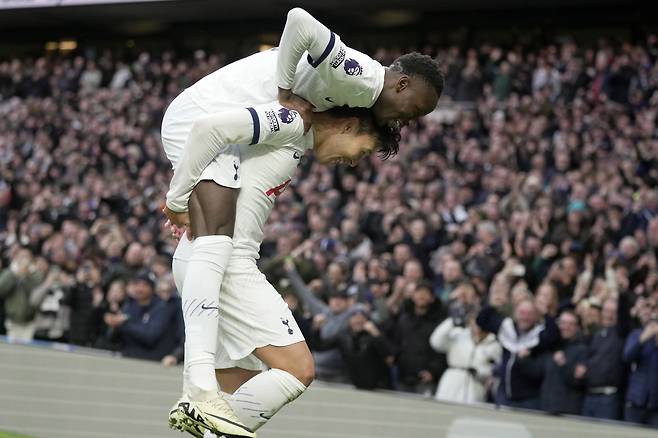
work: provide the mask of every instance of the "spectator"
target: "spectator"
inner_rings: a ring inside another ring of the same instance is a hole
[[[95,311],[100,305],[103,300],[104,295],[100,284],[101,278],[100,271],[96,265],[90,261],[83,262],[76,272],[75,282],[71,285],[62,301],[65,304],[72,310],[70,325],[69,339],[71,343],[83,346],[91,346],[98,336],[96,321],[97,315]]]
[[[134,296],[125,303],[120,314],[106,313],[104,317],[105,323],[114,329],[115,335],[122,345],[121,351],[124,356],[129,357],[160,361],[174,350],[180,340],[180,335],[172,330],[171,323],[175,318],[171,308],[154,294],[155,283],[151,273],[147,271],[141,271],[131,282]],[[181,309],[175,309],[179,314]]]
[[[441,280],[435,290],[438,298],[443,302],[447,302],[452,291],[461,281],[463,275],[461,265],[457,260],[449,259],[443,264],[443,268],[441,270]]]
[[[559,340],[559,332],[554,320],[549,315],[543,315],[543,321],[534,303],[528,300],[521,301],[514,309],[514,317],[504,317],[498,309],[504,304],[500,298],[496,297],[480,311],[477,317],[477,324],[485,331],[495,334],[503,349],[500,382],[497,395],[497,403],[507,406],[538,410],[540,406],[540,397],[541,377],[536,374],[537,365],[542,359],[541,354],[554,346]]]
[[[619,300],[610,298],[605,301],[601,313],[601,327],[594,335],[589,343],[585,360],[576,366],[574,377],[578,379],[585,378],[586,395],[583,404],[583,415],[595,418],[614,420],[620,419],[621,409],[621,396],[624,386],[623,380],[625,369],[622,359],[624,343],[630,329],[630,318],[626,295],[620,295]]]
[[[184,356],[184,324],[182,312],[182,304],[181,299],[175,289],[173,277],[170,273],[159,278],[156,284],[156,295],[169,309],[169,313],[172,319],[167,324],[175,338],[172,350],[160,360],[164,366],[172,366],[183,362]]]
[[[46,276],[44,281],[36,288],[32,292],[30,298],[30,304],[38,309],[35,319],[36,330],[34,335],[35,339],[51,341],[64,341],[68,340],[66,335],[69,331],[69,326],[71,319],[71,309],[65,305],[65,298],[68,292],[69,288],[73,283],[73,279],[57,265],[51,265]]]
[[[631,332],[625,344],[623,356],[625,362],[632,367],[628,380],[628,385],[624,417],[626,421],[654,426],[658,426],[658,314],[653,306],[647,303],[640,309],[639,316],[642,327]]]
[[[431,287],[428,283],[419,283],[413,290],[410,300],[405,301],[403,308],[397,320],[390,329],[393,341],[397,351],[396,360],[399,377],[398,388],[404,391],[431,394],[445,367],[444,359],[430,347],[429,340],[431,333],[443,317],[440,305],[433,295]]]
[[[107,291],[105,298],[95,310],[94,315],[92,320],[94,329],[92,330],[99,334],[92,345],[97,348],[106,349],[114,351],[119,351],[121,347],[119,341],[114,334],[114,328],[105,323],[105,314],[117,315],[121,314],[121,310],[127,298],[126,285],[123,280],[115,280],[110,285]]]
[[[576,374],[575,370],[578,364],[585,360],[587,349],[580,337],[580,322],[578,317],[572,310],[565,310],[560,314],[558,322],[561,340],[555,352],[545,354],[543,363],[540,363],[540,371],[543,379],[541,387],[541,409],[552,414],[568,414],[577,415],[581,413],[584,394],[583,390],[584,384],[583,377]]]
[[[0,273],[0,297],[4,300],[6,313],[5,326],[8,338],[12,340],[27,342],[32,341],[36,328],[34,319],[37,309],[30,301],[31,291],[40,284],[43,278],[43,273],[37,268],[32,253],[27,249],[18,249],[13,257],[11,265]]]
[[[466,403],[485,402],[487,389],[490,385],[493,372],[493,364],[500,362],[502,350],[494,335],[483,332],[476,323],[473,315],[466,318],[458,318],[450,317],[444,320],[433,332],[430,337],[430,344],[435,351],[446,354],[448,367],[441,377],[435,396],[437,400]]]
[[[342,355],[351,383],[361,389],[391,389],[390,372],[389,367],[394,363],[393,348],[382,334],[378,327],[369,319],[367,313],[363,308],[352,313],[348,321],[349,329],[341,333],[335,341]]]
[[[358,311],[363,311],[365,307],[358,305],[354,305],[354,299],[348,295],[345,288],[332,290],[327,304],[317,297],[304,282],[299,275],[291,258],[287,258],[284,265],[293,289],[313,318],[311,338],[308,342],[314,347],[321,347],[323,351],[317,351],[314,356],[316,368],[316,375],[326,379],[337,381],[347,381],[345,365],[340,352],[335,346],[338,338],[347,331],[349,318]]]

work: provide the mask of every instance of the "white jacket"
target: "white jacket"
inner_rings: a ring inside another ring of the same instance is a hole
[[[466,403],[481,402],[485,400],[486,392],[483,381],[492,374],[493,363],[500,362],[503,350],[493,334],[488,334],[479,344],[475,344],[469,328],[465,327],[455,327],[452,318],[448,318],[435,329],[430,337],[430,345],[435,351],[447,353],[448,368],[441,377],[435,396],[437,400]],[[467,369],[474,369],[477,375],[475,376]]]

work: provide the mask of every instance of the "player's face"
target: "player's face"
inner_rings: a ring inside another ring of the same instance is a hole
[[[421,78],[401,75],[395,84],[391,87],[385,87],[382,91],[381,95],[377,102],[373,107],[373,111],[379,123],[385,124],[394,121],[400,121],[403,125],[409,122],[432,112],[437,105],[439,97],[434,88]]]
[[[376,142],[374,136],[368,133],[358,133],[358,121],[349,121],[334,133],[326,138],[323,143],[314,148],[315,154],[318,161],[323,164],[344,164],[352,166],[356,166],[359,160],[371,154],[376,148]]]

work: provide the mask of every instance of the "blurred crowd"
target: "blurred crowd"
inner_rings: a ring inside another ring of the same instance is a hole
[[[456,402],[493,402],[508,406],[658,425],[658,38],[652,34],[642,40],[578,45],[568,40],[534,47],[482,44],[475,48],[421,48],[444,63],[447,86],[437,111],[404,130],[400,156],[384,162],[373,156],[355,168],[324,167],[305,156],[296,179],[277,200],[261,250],[260,267],[290,305],[314,353],[319,379],[348,382],[365,389],[384,388],[420,393]],[[225,58],[198,51],[188,58],[144,53],[128,62],[109,53],[0,61],[0,299],[7,336],[20,340],[52,340],[117,351],[125,355],[176,364],[182,360],[183,330],[178,296],[171,277],[170,263],[175,243],[162,226],[161,208],[171,172],[159,142],[159,127],[165,106],[186,86],[225,63]],[[373,56],[387,64],[400,53],[380,48]]]

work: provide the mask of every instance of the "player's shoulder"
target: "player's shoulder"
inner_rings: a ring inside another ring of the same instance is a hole
[[[336,35],[332,49],[324,61],[321,65],[311,65],[315,67],[321,67],[338,71],[348,76],[357,77],[372,69],[382,68],[381,64],[366,54],[348,46]]]
[[[254,119],[254,129],[258,128],[260,133],[260,143],[265,143],[281,145],[298,140],[304,135],[304,126],[302,118],[298,112],[282,106],[276,101],[271,103],[258,105],[248,108]]]

